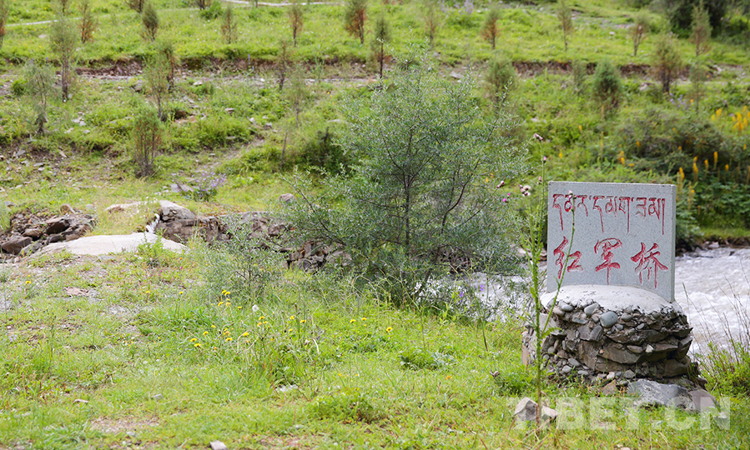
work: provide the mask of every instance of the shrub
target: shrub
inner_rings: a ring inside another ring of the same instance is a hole
[[[484,83],[486,92],[496,111],[504,104],[508,93],[517,87],[518,79],[515,69],[511,63],[505,59],[493,58],[488,63]]]
[[[691,33],[691,41],[695,46],[695,53],[696,57],[700,56],[708,51],[708,42],[711,36],[711,26],[709,20],[708,12],[704,4],[703,0],[701,2],[693,7]]]
[[[158,31],[159,25],[159,20],[157,11],[152,2],[146,2],[143,8],[142,16],[141,16],[143,28],[143,38],[155,42]]]
[[[645,11],[638,11],[634,17],[634,22],[629,32],[633,42],[633,57],[637,56],[638,48],[650,30],[650,25],[648,17]]]
[[[664,6],[673,32],[685,37],[691,28],[693,17],[693,10],[695,6],[700,4],[703,0],[664,0]],[[722,30],[723,20],[730,3],[725,0],[712,0],[705,4],[707,10],[710,25],[713,30]]]
[[[500,17],[500,11],[496,6],[492,6],[489,10],[485,19],[481,32],[482,37],[488,42],[489,42],[493,51],[496,47],[496,40],[499,34],[499,31],[497,23]]]
[[[335,135],[327,126],[325,131],[321,130],[316,131],[314,138],[305,143],[302,148],[300,154],[300,158],[305,165],[322,169],[329,174],[338,174],[348,171],[351,162],[349,158],[337,141]]]
[[[53,92],[54,78],[54,70],[47,65],[41,66],[34,61],[34,59],[30,59],[24,68],[25,92],[31,101],[34,112],[34,123],[37,128],[36,133],[40,135],[44,134],[44,127],[47,122],[47,112],[50,94],[51,96]]]
[[[296,48],[297,44],[297,36],[301,32],[304,22],[304,10],[302,5],[299,0],[293,0],[288,10],[288,17],[291,29],[292,30],[293,44]]]
[[[656,43],[651,60],[652,69],[656,78],[658,78],[662,85],[662,92],[669,93],[672,81],[677,77],[682,67],[682,58],[676,46],[676,44],[670,35],[665,34],[659,37]]]
[[[211,2],[209,7],[204,6],[199,13],[202,18],[206,20],[214,20],[221,16],[223,11],[220,2],[216,1],[217,2]]]
[[[385,45],[391,41],[391,32],[390,27],[383,14],[380,14],[376,20],[373,32],[373,39],[371,42],[371,50],[379,67],[379,75],[382,80],[385,60],[387,55],[386,52]]]
[[[309,180],[298,177],[291,181],[301,200],[289,205],[285,211],[289,222],[296,226],[300,239],[342,244],[352,254],[354,269],[379,282],[397,305],[416,305],[427,299],[449,301],[439,294],[433,296],[428,284],[449,270],[459,270],[463,261],[470,261],[474,268],[496,273],[512,259],[507,239],[511,226],[511,211],[494,188],[494,181],[514,178],[524,167],[522,150],[505,133],[516,125],[506,113],[487,121],[477,108],[472,93],[474,82],[469,76],[456,85],[442,79],[423,62],[396,73],[385,87],[364,99],[349,99],[344,106],[345,122],[349,124],[341,139],[343,149],[358,161],[351,177],[327,177],[317,196],[310,195]]]
[[[434,48],[434,44],[437,36],[437,32],[441,24],[441,19],[439,15],[440,11],[440,8],[437,0],[423,0],[422,8],[422,12],[425,24],[425,28],[429,42],[430,48]]]
[[[237,38],[237,23],[234,17],[233,9],[230,4],[225,10],[224,13],[221,27],[221,31],[223,39],[226,44],[232,44]]]
[[[587,64],[582,61],[578,60],[574,60],[571,65],[572,79],[574,92],[578,95],[584,94],[586,79],[588,74],[587,71]]]
[[[140,107],[135,116],[133,124],[132,137],[134,145],[133,156],[133,161],[135,165],[135,175],[138,177],[148,177],[154,173],[154,160],[162,144],[163,127],[156,110],[149,106],[144,105]]]
[[[79,26],[80,30],[80,40],[82,44],[88,43],[93,41],[93,36],[98,24],[96,19],[92,12],[89,0],[82,0],[80,8],[81,17]]]
[[[69,98],[69,90],[75,70],[73,66],[78,38],[73,22],[64,15],[59,14],[56,19],[52,24],[50,30],[50,43],[52,52],[55,54],[60,64],[60,82],[62,90],[62,98],[65,103]]]
[[[604,114],[614,110],[618,107],[623,91],[623,87],[618,69],[608,60],[604,60],[597,65],[592,84],[593,97],[599,104]]]
[[[563,34],[565,50],[567,53],[568,47],[568,43],[569,37],[575,30],[572,18],[572,10],[565,4],[564,0],[559,0],[557,8],[557,15]]]
[[[344,26],[345,30],[355,37],[359,38],[361,44],[364,44],[364,36],[365,32],[364,28],[367,17],[367,0],[346,0],[344,10]]]
[[[161,121],[163,118],[163,103],[168,94],[169,86],[169,78],[172,72],[172,67],[164,52],[158,51],[148,57],[143,71],[149,91],[152,95],[157,105],[158,117]]]

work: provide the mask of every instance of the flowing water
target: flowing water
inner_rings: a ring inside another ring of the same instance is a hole
[[[730,337],[741,342],[747,342],[750,324],[750,249],[717,248],[719,249],[702,250],[677,257],[675,264],[675,298],[687,315],[690,323],[694,329],[694,343],[692,351],[698,353],[706,350],[709,341],[721,346],[727,346]]]

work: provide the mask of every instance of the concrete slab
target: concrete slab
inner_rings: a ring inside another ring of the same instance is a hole
[[[137,250],[138,246],[144,243],[154,243],[160,238],[156,234],[150,233],[135,233],[128,235],[110,235],[90,236],[67,242],[62,242],[51,244],[43,248],[38,254],[47,254],[56,252],[66,250],[76,255],[100,255],[112,253],[133,252]],[[186,246],[167,239],[162,239],[164,248],[172,251],[181,252],[187,250]]]
[[[627,286],[583,285],[570,285],[561,288],[557,300],[557,305],[565,304],[580,308],[590,304],[597,303],[606,310],[619,311],[628,308],[638,308],[645,314],[655,311],[661,311],[664,307],[681,312],[679,304],[670,302],[656,293],[639,288]],[[542,304],[549,308],[555,296],[555,292],[548,292],[541,296]]]

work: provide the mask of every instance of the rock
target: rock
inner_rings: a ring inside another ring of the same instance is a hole
[[[567,375],[571,373],[572,369],[569,365],[565,365],[561,370],[561,372],[563,375]]]
[[[662,372],[662,376],[669,378],[677,377],[683,375],[687,373],[689,368],[689,364],[687,363],[672,359],[668,359],[664,364],[664,368]]]
[[[231,115],[232,114],[235,112],[235,109],[230,107],[226,108],[225,108],[224,112]]]
[[[138,80],[134,86],[132,88],[134,92],[139,92],[143,91],[144,86],[144,82],[142,80]]]
[[[24,248],[32,243],[32,238],[25,236],[14,235],[0,245],[0,248],[5,252],[17,255],[21,252]]]
[[[559,305],[560,309],[564,312],[572,312],[574,309],[575,308],[571,305],[567,303],[563,302],[562,301]]]
[[[211,450],[228,450],[228,448],[223,442],[219,441],[211,441],[210,446]]]
[[[606,347],[600,352],[602,357],[620,364],[628,365],[629,364],[635,364],[640,362],[640,357],[631,353],[618,345],[614,344]]]
[[[693,400],[693,405],[694,409],[698,412],[702,412],[712,408],[717,409],[717,403],[715,397],[703,389],[699,389],[688,392]]]
[[[537,404],[530,397],[525,397],[519,401],[514,411],[514,415],[517,420],[528,422],[536,420]],[[541,418],[543,422],[550,422],[556,419],[558,415],[557,411],[547,407],[543,406]]]
[[[33,239],[38,239],[44,234],[44,230],[42,228],[38,228],[34,227],[35,228],[29,228],[24,231],[23,235],[29,237]]]
[[[50,235],[57,234],[62,232],[69,228],[71,224],[71,218],[68,216],[64,216],[60,217],[55,217],[47,220],[46,225],[45,234]]]
[[[284,193],[286,194],[282,194],[279,198],[279,201],[283,203],[290,203],[294,201],[294,195],[290,193]]]
[[[175,220],[195,220],[196,216],[193,212],[186,208],[169,201],[164,200],[160,201],[159,215],[162,221],[167,222]]]
[[[599,304],[597,303],[592,303],[584,308],[584,313],[589,317],[593,315],[595,311],[599,308]]]
[[[639,379],[629,384],[628,388],[628,392],[638,397],[635,402],[635,406],[640,407],[667,406],[671,406],[694,412],[693,399],[688,391],[683,387],[673,384],[662,384],[654,381],[643,379]]]
[[[457,80],[461,80],[463,76],[459,73],[455,71],[451,71],[449,75],[453,78]]]
[[[607,384],[600,389],[600,393],[603,395],[607,396],[611,396],[619,394],[619,390],[615,381],[611,381],[611,382]]]
[[[156,394],[151,397],[154,400],[159,401],[164,399],[164,396],[161,394]]]
[[[618,319],[618,314],[613,311],[609,311],[605,313],[600,317],[600,321],[601,325],[605,328],[608,328],[612,326],[616,323]]]
[[[71,215],[76,213],[74,209],[68,204],[63,204],[60,208],[60,214],[65,215]]]
[[[631,370],[627,370],[623,373],[623,377],[627,379],[631,379],[635,378],[635,373]]]

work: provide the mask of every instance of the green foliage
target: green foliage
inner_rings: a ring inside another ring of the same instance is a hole
[[[230,45],[237,40],[237,22],[234,16],[234,12],[232,6],[228,5],[224,12],[223,17],[221,28],[222,37],[225,43]]]
[[[379,75],[382,80],[385,61],[387,55],[385,45],[390,43],[392,38],[390,26],[386,19],[384,14],[380,14],[376,19],[373,32],[373,39],[371,42],[371,50],[379,67]]]
[[[438,370],[455,364],[456,361],[453,355],[439,351],[432,352],[420,347],[411,347],[399,353],[400,364],[404,369],[419,370],[427,369],[430,370]]]
[[[565,50],[567,53],[568,47],[568,43],[570,35],[572,35],[575,30],[572,18],[572,10],[566,5],[564,0],[558,0],[557,11],[557,15],[563,34]]]
[[[23,96],[26,92],[27,85],[27,81],[22,78],[17,78],[11,83],[10,90],[15,97],[19,97]]]
[[[80,7],[80,11],[81,17],[79,26],[80,30],[80,43],[85,44],[91,42],[95,39],[93,36],[98,26],[98,22],[92,11],[90,0],[82,0]]]
[[[224,11],[219,1],[211,2],[210,6],[206,7],[204,1],[204,6],[200,10],[199,15],[205,20],[214,20],[221,16]]]
[[[380,416],[378,412],[371,404],[368,398],[357,389],[343,388],[341,390],[333,394],[317,397],[310,407],[310,412],[313,417],[324,419],[329,419],[339,421],[358,421],[367,423],[371,423],[379,420]]]
[[[158,119],[163,120],[163,103],[169,91],[169,78],[172,73],[172,67],[168,58],[164,51],[157,51],[148,57],[143,72],[147,83],[148,89],[157,105]]]
[[[24,70],[25,88],[25,93],[30,100],[34,113],[34,118],[33,122],[36,127],[36,133],[40,135],[44,134],[44,127],[48,120],[47,113],[50,97],[53,92],[54,78],[54,70],[47,65],[41,66],[32,59],[26,63]]]
[[[348,154],[345,153],[336,138],[335,133],[330,130],[330,127],[326,127],[325,131],[321,130],[317,130],[313,138],[308,140],[302,147],[300,154],[301,162],[307,166],[324,170],[328,174],[335,174],[345,173],[350,168],[351,162]]]
[[[649,17],[646,11],[640,10],[634,16],[634,21],[629,31],[631,37],[633,42],[633,56],[636,57],[640,45],[650,31],[651,26],[650,24]]]
[[[212,292],[229,291],[244,302],[264,303],[266,295],[281,281],[283,272],[287,267],[282,253],[271,251],[279,244],[255,235],[252,228],[252,223],[239,216],[231,216],[225,220],[226,231],[232,238],[227,241],[215,243],[214,247],[203,254],[206,280]]]
[[[136,113],[133,123],[133,128],[131,134],[134,146],[132,159],[135,166],[135,175],[138,177],[146,177],[151,176],[154,172],[154,162],[156,155],[161,148],[163,136],[163,126],[158,116],[158,111],[148,105],[142,105]]]
[[[74,61],[76,50],[78,43],[78,35],[75,29],[75,25],[73,21],[63,14],[59,14],[53,23],[50,28],[50,46],[60,65],[60,83],[62,91],[62,100],[67,102],[70,97],[69,89],[75,72],[74,65]]]
[[[359,271],[382,282],[396,304],[417,304],[429,294],[425,287],[433,278],[468,261],[490,272],[500,271],[498,266],[510,258],[506,238],[511,227],[511,212],[494,189],[493,181],[512,178],[523,170],[522,151],[504,133],[515,124],[505,112],[490,120],[483,118],[471,94],[474,84],[469,77],[456,85],[441,80],[423,63],[396,73],[384,89],[372,93],[371,98],[353,99],[346,103],[345,115],[350,126],[341,139],[343,147],[357,162],[353,176],[328,178],[319,197],[312,197],[305,179],[295,178],[295,189],[302,200],[290,205],[289,218],[303,238],[344,245],[352,255]]]
[[[580,60],[574,60],[571,64],[572,83],[574,91],[577,95],[581,95],[584,93],[586,85],[586,79],[588,75],[588,71],[586,63]]]
[[[604,114],[614,111],[619,106],[620,100],[623,94],[623,87],[619,71],[609,60],[605,60],[597,64],[592,83],[592,92],[594,99],[600,106]]]
[[[142,34],[145,39],[154,42],[156,39],[160,24],[157,11],[153,4],[153,0],[145,3],[141,16],[141,20],[143,29]]]
[[[146,4],[148,0],[125,0],[129,8],[130,8],[138,12],[139,14],[143,12],[145,5]]]
[[[658,37],[651,59],[652,69],[656,78],[662,83],[662,92],[669,93],[672,81],[676,79],[683,65],[681,56],[674,40],[670,35],[665,34]]]
[[[702,0],[664,0],[664,6],[673,32],[684,37],[690,32],[693,19],[694,7],[704,4]],[[711,0],[705,4],[709,21],[710,27],[715,30],[720,30],[728,8],[731,2],[727,0]]]
[[[700,357],[703,372],[709,383],[709,388],[725,394],[748,398],[750,394],[750,352],[748,345],[750,336],[744,335],[731,340],[728,348],[718,346],[712,343],[708,343],[708,352]],[[742,333],[747,333],[747,322],[743,322],[745,328]],[[741,312],[742,305],[738,307]],[[748,318],[745,312],[744,318]]]
[[[364,44],[365,24],[367,17],[367,0],[346,0],[344,7],[344,27],[346,31],[354,37],[358,38],[361,44]]]
[[[434,48],[438,30],[441,25],[442,19],[440,16],[440,6],[437,0],[422,0],[422,12],[426,31],[430,47],[430,48]]]
[[[498,370],[492,373],[493,379],[498,391],[498,395],[503,396],[521,396],[533,389],[534,385],[534,379],[531,372],[519,362],[517,363],[503,364]]]
[[[288,17],[291,29],[292,30],[293,44],[296,48],[298,34],[300,34],[302,30],[304,23],[304,10],[300,0],[294,0],[288,10]]]
[[[485,90],[496,111],[499,111],[500,107],[505,104],[509,93],[517,88],[519,80],[514,67],[508,59],[502,59],[495,57],[488,62],[487,68],[484,79]]]
[[[496,49],[496,41],[500,31],[497,23],[500,18],[500,9],[496,6],[492,6],[485,17],[485,20],[482,27],[481,32],[482,37],[490,44],[493,51]]]
[[[708,43],[710,39],[712,30],[709,18],[708,11],[705,6],[703,0],[701,0],[700,3],[695,5],[692,12],[692,20],[690,40],[695,46],[695,53],[696,57],[706,53],[709,49]]]

